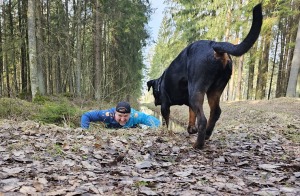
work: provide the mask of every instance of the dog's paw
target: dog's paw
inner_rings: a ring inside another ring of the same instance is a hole
[[[204,143],[202,144],[196,142],[193,144],[193,148],[196,149],[200,149],[200,150],[204,148]]]
[[[206,135],[205,138],[205,140],[209,140],[211,135]]]
[[[189,134],[196,134],[198,131],[195,126],[188,126],[187,131]]]

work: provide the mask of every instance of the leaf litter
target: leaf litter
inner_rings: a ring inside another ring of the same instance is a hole
[[[184,127],[169,131],[163,128],[156,130],[135,128],[129,129],[110,130],[96,127],[88,131],[78,128],[74,129],[42,124],[31,121],[25,121],[21,122],[4,119],[0,121],[0,195],[168,195],[300,195],[300,145],[299,138],[300,120],[299,113],[300,109],[299,100],[278,99],[273,101],[233,102],[222,105],[223,112],[212,137],[206,144],[204,150],[196,150],[191,147],[197,135],[190,135],[186,132]],[[184,123],[187,117],[187,108],[177,107],[171,113],[177,115],[178,121]]]

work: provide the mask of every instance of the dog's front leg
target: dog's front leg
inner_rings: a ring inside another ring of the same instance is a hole
[[[165,121],[167,127],[168,129],[169,123],[170,110],[170,106],[165,104],[162,104],[161,107],[161,113]]]

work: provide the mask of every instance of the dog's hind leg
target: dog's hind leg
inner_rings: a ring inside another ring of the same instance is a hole
[[[196,115],[192,109],[193,108],[189,107],[189,121],[187,130],[189,134],[193,134],[197,133],[198,130],[197,129],[195,125],[196,119]]]
[[[224,62],[228,64],[224,65],[224,69],[221,76],[220,76],[208,90],[206,94],[207,94],[208,103],[210,107],[210,115],[208,123],[206,129],[206,140],[209,139],[212,134],[214,128],[216,123],[218,120],[221,114],[220,102],[220,98],[231,76],[232,72],[232,62],[230,58],[226,53],[222,57],[222,62]]]
[[[194,145],[193,146],[194,148],[201,149],[204,147],[206,130],[207,120],[204,113],[203,106],[205,93],[203,92],[197,92],[199,93],[193,93],[195,94],[192,96],[190,101],[191,105],[191,106],[196,115],[197,121],[197,125],[196,127],[198,131],[198,134],[197,139]]]
[[[216,123],[219,118],[221,114],[221,109],[219,105],[220,101],[220,97],[222,93],[222,92],[212,90],[207,92],[208,103],[210,107],[210,116],[207,125],[206,130],[206,134],[205,138],[206,140],[209,139],[212,134],[214,128]]]

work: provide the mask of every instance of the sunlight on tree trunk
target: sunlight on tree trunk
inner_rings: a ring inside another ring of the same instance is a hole
[[[35,6],[36,12],[34,13],[38,14],[36,16],[36,35],[37,41],[36,39],[37,47],[37,51],[39,51],[39,53],[37,53],[37,68],[38,86],[39,92],[41,95],[45,95],[46,93],[46,85],[45,78],[46,74],[45,70],[44,51],[43,33],[42,31],[43,27],[41,19],[42,19],[41,12],[41,8],[40,1],[36,1],[36,8]]]
[[[291,68],[288,85],[287,89],[287,93],[286,96],[291,97],[295,97],[296,95],[297,80],[299,72],[300,64],[300,55],[299,57],[300,51],[300,22],[299,20],[298,29],[296,40],[296,43],[294,51],[294,55],[293,56]]]
[[[34,99],[38,90],[38,86],[37,69],[37,62],[36,55],[37,53],[36,48],[36,44],[35,27],[36,29],[35,22],[35,13],[34,15],[35,7],[35,1],[33,0],[29,0],[28,3],[28,35],[29,55],[30,75],[31,88],[32,96],[32,100]]]
[[[82,48],[81,31],[81,27],[80,25],[82,24],[81,21],[82,1],[78,1],[78,5],[77,16],[77,47],[76,45],[77,50],[76,67],[76,78],[75,76],[76,82],[76,95],[80,97],[81,95],[81,73],[82,55]]]
[[[103,68],[102,69],[101,46],[101,35],[102,37],[101,31],[102,23],[101,25],[100,6],[101,6],[99,1],[96,1],[95,6],[95,37],[94,35],[95,43],[95,86],[95,98],[96,100],[100,100],[102,95],[102,84],[101,86],[102,81],[101,76]]]

